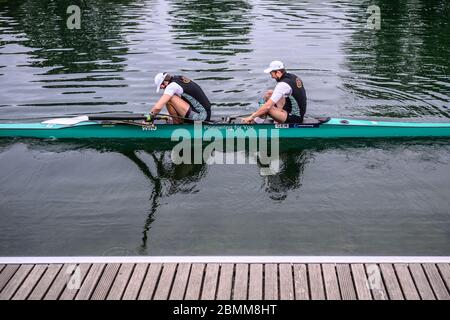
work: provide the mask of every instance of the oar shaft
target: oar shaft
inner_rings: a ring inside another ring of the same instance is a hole
[[[112,121],[119,120],[117,121],[128,120],[135,121],[144,120],[148,120],[148,115],[146,114],[128,114],[124,113],[126,114],[119,114],[101,115],[103,114],[95,115],[90,115],[89,114],[88,119],[92,121],[106,121],[108,120]],[[177,119],[186,120],[191,120],[189,119],[184,117],[165,114],[159,114],[154,117],[157,119],[160,117],[169,117]],[[201,121],[204,123],[210,124],[215,123],[212,121]]]
[[[193,120],[185,117],[177,116],[176,116],[168,114],[160,114],[155,117],[157,118],[158,116],[167,117],[172,117],[170,118],[185,120],[191,121]],[[214,124],[215,122],[216,121],[211,121],[203,120],[200,122],[207,124]]]
[[[95,115],[90,115],[89,114],[88,119],[92,121],[111,120],[146,120],[148,115],[144,114],[129,114],[123,113],[125,114],[117,114],[101,115],[103,114]]]

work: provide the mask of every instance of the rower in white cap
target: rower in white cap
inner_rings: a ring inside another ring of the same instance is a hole
[[[277,81],[277,85],[275,86],[274,91],[270,90],[265,93],[264,98],[265,102],[261,105],[259,109],[250,116],[242,119],[242,123],[254,123],[256,118],[260,118],[268,115],[274,119],[277,123],[302,123],[306,111],[307,101],[306,92],[302,80],[294,74],[287,73],[284,64],[280,61],[272,61],[267,69],[264,70],[265,73],[269,73],[271,77]]]
[[[206,95],[197,83],[184,76],[172,76],[167,73],[158,73],[154,79],[155,84],[157,88],[156,92],[159,92],[160,89],[164,89],[164,93],[151,109],[150,118],[152,118],[156,115],[166,106],[169,113],[173,117],[173,123],[182,123],[185,119],[187,122],[196,121],[209,121],[211,116],[211,104]]]

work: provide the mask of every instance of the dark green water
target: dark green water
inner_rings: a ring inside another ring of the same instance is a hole
[[[281,173],[268,177],[261,176],[258,165],[174,165],[170,158],[170,145],[138,142],[99,141],[71,142],[2,139],[0,143],[0,256],[19,255],[119,255],[128,254],[163,255],[450,255],[450,143],[446,140],[381,140],[288,142],[281,147]],[[303,79],[308,95],[308,114],[313,116],[388,117],[425,121],[450,119],[450,1],[308,1],[150,1],[105,1],[101,0],[71,1],[0,1],[0,120],[91,112],[122,111],[147,112],[158,98],[153,83],[155,73],[163,71],[189,76],[200,84],[211,99],[215,116],[244,113],[254,110],[260,94],[275,84],[263,71],[271,60],[279,59]],[[78,3],[82,11],[81,30],[70,30],[66,28],[67,6]],[[367,30],[368,7],[375,4],[381,8],[381,30]]]

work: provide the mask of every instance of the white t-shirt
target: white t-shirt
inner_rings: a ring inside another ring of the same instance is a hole
[[[291,88],[287,83],[283,82],[279,82],[276,86],[270,99],[275,102],[275,104],[283,97],[287,98],[288,97],[292,94],[292,90]]]
[[[183,93],[184,92],[181,86],[175,82],[171,82],[165,89],[164,94],[166,94],[172,97],[174,95],[181,96]]]

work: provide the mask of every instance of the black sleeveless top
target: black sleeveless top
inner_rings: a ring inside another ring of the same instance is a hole
[[[298,115],[303,119],[306,112],[307,102],[306,92],[303,83],[301,79],[293,74],[287,73],[277,82],[282,82],[286,83],[291,87],[292,91],[291,96],[287,98],[283,109],[290,114]]]
[[[173,76],[170,82],[174,82],[181,86],[183,90],[183,95],[186,94],[190,96],[199,102],[205,109],[207,113],[207,121],[211,120],[210,119],[211,113],[211,104],[209,100],[206,95],[198,84],[186,77],[182,76]],[[187,99],[182,96],[185,101],[189,102]],[[195,112],[196,110],[194,106],[191,105]]]

